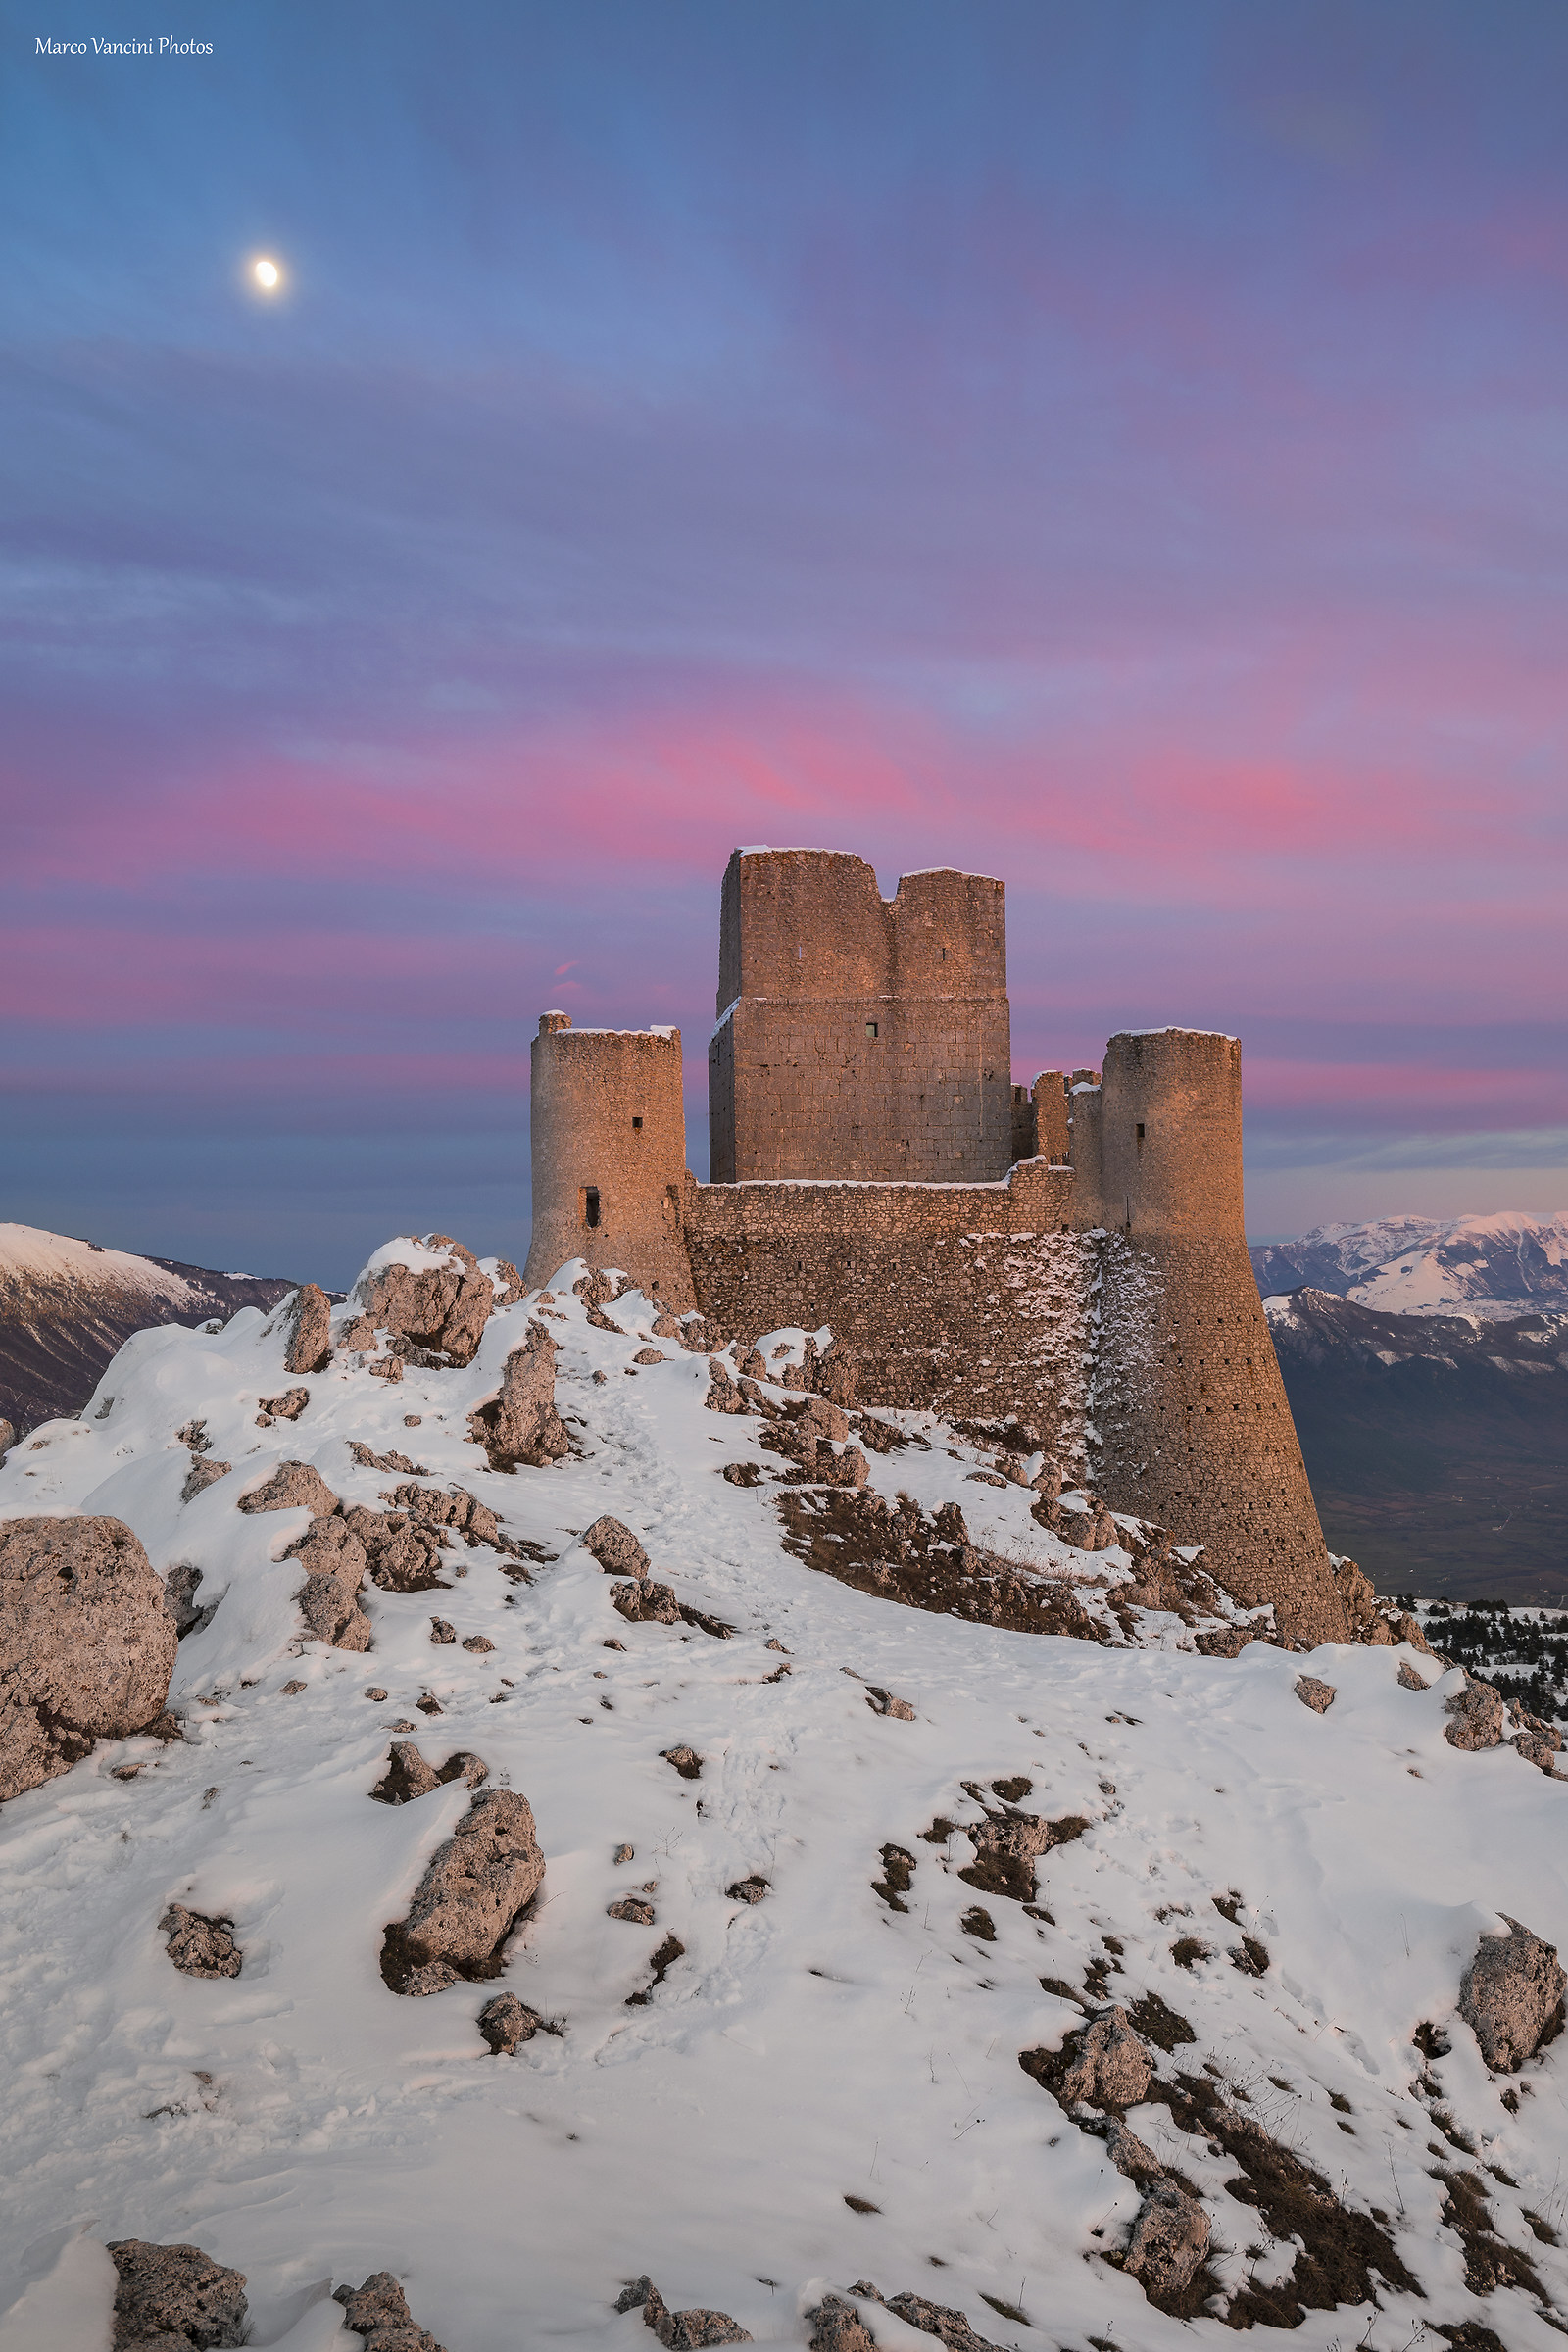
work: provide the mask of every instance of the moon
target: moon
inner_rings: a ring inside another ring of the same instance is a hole
[[[281,284],[282,272],[277,263],[270,257],[262,256],[252,264],[252,278],[258,288],[265,293],[274,292]]]

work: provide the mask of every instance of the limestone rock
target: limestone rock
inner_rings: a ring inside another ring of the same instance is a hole
[[[18,1431],[8,1419],[0,1418],[0,1462],[3,1462],[7,1454],[17,1443]]]
[[[1063,2104],[1087,2103],[1103,2109],[1132,2107],[1143,2100],[1154,2067],[1152,2053],[1132,2027],[1125,2010],[1115,2005],[1068,2039],[1064,2052],[1069,2060],[1056,2079],[1057,2095]]]
[[[258,1418],[260,1426],[280,1419],[296,1421],[309,1402],[310,1391],[302,1387],[295,1387],[275,1396],[259,1400],[260,1408]]]
[[[1510,1917],[1507,1936],[1485,1935],[1461,1980],[1458,2010],[1474,2031],[1487,2064],[1494,2072],[1514,2072],[1539,2046],[1555,2021],[1559,2023],[1567,1979],[1554,1947],[1535,1936]]]
[[[330,1357],[330,1303],[324,1292],[316,1284],[307,1284],[286,1303],[282,1314],[285,1334],[284,1369],[292,1375],[315,1373],[325,1369]]]
[[[372,2274],[358,2290],[344,2285],[334,2289],[334,2299],[344,2306],[346,2326],[364,2338],[364,2352],[444,2352],[430,2333],[412,2320],[402,2286],[390,2272]]]
[[[642,2307],[644,2323],[671,2352],[692,2352],[692,2348],[753,2341],[751,2335],[726,2314],[702,2308],[671,2313],[646,2274],[616,2299],[617,2312]]]
[[[194,2244],[156,2244],[136,2239],[110,2242],[107,2249],[119,2276],[113,2313],[112,2352],[216,2352],[216,2348],[241,2346],[246,2340],[247,2303],[244,2275],[216,2263]]]
[[[662,1758],[669,1762],[683,1779],[694,1780],[700,1778],[704,1758],[688,1744],[682,1743],[661,1752]]]
[[[896,1720],[912,1721],[916,1719],[915,1709],[909,1702],[894,1695],[882,1688],[866,1685],[867,1701],[874,1712]]]
[[[492,1284],[469,1250],[447,1236],[427,1236],[423,1248],[448,1252],[445,1264],[417,1269],[391,1262],[362,1276],[351,1298],[376,1329],[387,1330],[420,1349],[445,1356],[458,1365],[471,1362],[497,1297]]]
[[[809,2340],[809,2352],[875,2352],[875,2342],[856,2307],[842,2297],[830,2293],[807,2317],[813,2330]]]
[[[227,1462],[194,1456],[181,1489],[181,1503],[188,1503],[207,1488],[227,1476],[233,1466]]]
[[[391,1744],[388,1770],[370,1791],[372,1798],[385,1803],[400,1804],[413,1801],[437,1788],[461,1779],[470,1789],[479,1788],[488,1778],[489,1768],[482,1758],[467,1750],[458,1750],[438,1769],[425,1760],[415,1741],[396,1740]]]
[[[1446,1710],[1450,1719],[1444,1734],[1448,1742],[1460,1750],[1475,1751],[1493,1747],[1500,1743],[1503,1724],[1503,1701],[1496,1688],[1466,1673],[1463,1687],[1446,1701]]]
[[[1150,2187],[1135,2222],[1123,2268],[1142,2282],[1151,2297],[1177,2295],[1188,2285],[1207,2254],[1211,2226],[1202,2206],[1168,2180],[1161,2180]]]
[[[205,1606],[198,1604],[194,1596],[203,1580],[203,1571],[191,1563],[177,1563],[170,1568],[164,1579],[166,1602],[175,1627],[177,1639],[183,1640],[188,1634],[204,1630],[217,1612],[217,1600]]]
[[[755,1872],[732,1884],[725,1889],[727,1899],[738,1900],[754,1906],[764,1900],[770,1891],[770,1884],[767,1879]]]
[[[500,1396],[469,1416],[470,1433],[486,1449],[493,1468],[510,1469],[519,1462],[545,1467],[569,1451],[569,1439],[555,1405],[556,1344],[542,1323],[530,1319],[525,1342],[507,1356]]]
[[[672,1625],[681,1621],[681,1610],[671,1587],[645,1577],[610,1587],[610,1597],[614,1608],[629,1622]]]
[[[1397,1680],[1399,1687],[1408,1690],[1423,1691],[1429,1688],[1427,1681],[1408,1661],[1401,1661],[1397,1673]]]
[[[493,1275],[493,1284],[499,1286],[496,1291],[496,1306],[508,1307],[517,1302],[525,1294],[525,1286],[514,1264],[503,1258],[497,1258]]]
[[[540,2016],[510,1993],[503,1993],[493,1997],[480,2011],[477,2020],[478,2030],[494,2055],[512,2055],[540,2029]]]
[[[180,1972],[204,1979],[233,1978],[241,1972],[243,1955],[234,1938],[232,1920],[202,1915],[179,1904],[170,1904],[159,1921],[159,1930],[168,1936],[168,1955]]]
[[[382,1590],[410,1592],[448,1588],[448,1580],[442,1573],[441,1541],[434,1527],[412,1522],[405,1512],[381,1513],[357,1504],[344,1513],[344,1523],[365,1548],[370,1579]]]
[[[348,1651],[363,1651],[370,1647],[371,1626],[358,1599],[368,1566],[365,1548],[342,1517],[326,1516],[313,1519],[307,1533],[287,1548],[283,1557],[299,1559],[307,1578],[294,1595],[312,1637]]]
[[[152,1726],[165,1708],[178,1639],[163,1586],[131,1529],[113,1517],[74,1516],[0,1520],[0,1800],[8,1799],[66,1771],[101,1738],[121,1738]]]
[[[650,1574],[651,1563],[642,1544],[633,1532],[620,1521],[609,1515],[603,1515],[592,1523],[580,1540],[606,1572],[635,1578],[645,1578]]]
[[[1332,1706],[1337,1695],[1336,1688],[1314,1677],[1302,1675],[1295,1685],[1296,1695],[1305,1706],[1322,1715]]]
[[[710,1387],[705,1401],[706,1408],[727,1414],[743,1413],[748,1410],[748,1403],[720,1358],[713,1354],[710,1359]]]
[[[1555,1777],[1555,1758],[1563,1749],[1563,1738],[1551,1725],[1516,1705],[1513,1712],[1523,1727],[1510,1742],[1526,1761],[1536,1766],[1549,1777]]]
[[[656,1916],[653,1906],[643,1897],[633,1895],[620,1898],[607,1907],[607,1916],[621,1922],[643,1926],[651,1926],[656,1923]]]
[[[395,1991],[416,1994],[437,1990],[460,1976],[476,1978],[495,1973],[502,1944],[542,1881],[545,1865],[528,1800],[514,1791],[485,1789],[475,1796],[454,1834],[433,1854],[404,1921],[386,1930],[382,1961],[382,1975]]]
[[[313,1466],[296,1459],[281,1462],[262,1485],[238,1498],[238,1508],[249,1515],[300,1507],[308,1508],[314,1518],[327,1517],[340,1510],[339,1500]]]
[[[998,2347],[978,2335],[957,2308],[939,2306],[911,2292],[905,2292],[888,2298],[886,2307],[909,2325],[937,2337],[952,2352],[998,2352]]]

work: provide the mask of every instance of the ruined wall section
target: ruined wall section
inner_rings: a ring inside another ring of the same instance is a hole
[[[723,879],[717,1026],[710,1050],[710,1166],[714,1182],[841,1177],[874,1181],[982,1182],[1000,1179],[1014,1156],[1004,889],[999,881],[945,869],[903,877],[893,901],[882,901],[873,869],[859,858],[822,851],[755,851],[735,853]]]
[[[752,1339],[774,1328],[828,1325],[855,1365],[862,1400],[999,1422],[1011,1415],[1029,1424],[1071,1472],[1083,1463],[1094,1250],[1072,1227],[1070,1173],[1035,1160],[1015,1168],[1004,1185],[933,1187],[852,1183],[750,1183],[733,1187],[690,1186],[685,1227],[697,1299],[716,1335]]]
[[[673,1028],[643,1031],[572,1030],[567,1014],[552,1011],[542,1015],[531,1052],[531,1139],[534,1224],[524,1278],[531,1288],[546,1284],[564,1261],[582,1256],[592,1268],[622,1267],[680,1312],[694,1304],[682,1226],[682,1205],[687,1183],[680,1032]]]
[[[1346,1639],[1343,1611],[1329,1576],[1326,1548],[1247,1249],[1243,1216],[1240,1054],[1236,1040],[1200,1032],[1172,1030],[1119,1035],[1108,1045],[1095,1124],[1101,1171],[1100,1293],[1091,1407],[1096,1477],[1111,1505],[1200,1535],[1215,1574],[1249,1604],[1273,1600],[1282,1632],[1310,1642]]]

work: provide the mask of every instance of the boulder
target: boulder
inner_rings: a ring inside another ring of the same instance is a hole
[[[170,1904],[159,1921],[159,1930],[168,1936],[168,1955],[180,1972],[204,1979],[233,1978],[241,1972],[243,1955],[233,1936],[233,1920],[199,1914],[179,1904]]]
[[[182,1503],[188,1503],[207,1488],[227,1476],[233,1466],[227,1462],[193,1455],[190,1468],[182,1484],[180,1498]]]
[[[470,1363],[496,1300],[495,1288],[469,1250],[445,1235],[430,1235],[420,1246],[427,1250],[447,1252],[443,1263],[416,1269],[395,1261],[363,1273],[350,1298],[377,1330],[386,1330],[420,1350],[443,1355],[459,1365]]]
[[[284,1304],[282,1319],[285,1338],[284,1368],[290,1375],[313,1374],[324,1369],[330,1359],[330,1303],[324,1292],[316,1284],[307,1284]]]
[[[640,1579],[650,1575],[651,1563],[643,1544],[634,1533],[619,1520],[610,1515],[603,1515],[594,1521],[579,1539],[598,1561],[604,1572]]]
[[[204,1580],[203,1571],[192,1563],[177,1563],[169,1569],[164,1580],[166,1602],[175,1627],[177,1639],[183,1640],[188,1634],[204,1630],[216,1613],[219,1601],[204,1605],[198,1604],[194,1594]]]
[[[641,2307],[645,2324],[671,2352],[691,2352],[691,2348],[753,2341],[751,2335],[726,2314],[702,2308],[671,2313],[646,2274],[619,2296],[614,2309],[621,2312]]]
[[[392,1741],[387,1771],[369,1792],[375,1800],[390,1804],[411,1802],[440,1787],[461,1779],[470,1789],[479,1788],[489,1777],[489,1769],[485,1761],[471,1751],[458,1750],[438,1769],[425,1760],[416,1743],[405,1739]]]
[[[1302,1675],[1295,1684],[1295,1693],[1303,1704],[1321,1715],[1327,1712],[1337,1696],[1337,1688],[1314,1677]]]
[[[343,2306],[346,2327],[364,2338],[364,2352],[444,2352],[430,2333],[412,2319],[401,2284],[390,2272],[372,2274],[358,2290],[345,2285],[334,2289],[334,2299]]]
[[[303,1507],[315,1518],[327,1517],[340,1510],[339,1500],[312,1465],[296,1460],[286,1460],[278,1464],[263,1484],[240,1496],[237,1506],[243,1513],[254,1514]]]
[[[371,1626],[358,1599],[368,1566],[365,1548],[341,1516],[315,1517],[306,1534],[285,1549],[284,1558],[298,1558],[307,1576],[294,1595],[312,1637],[348,1651],[363,1651],[370,1647]]]
[[[16,1795],[69,1769],[99,1738],[122,1738],[153,1726],[165,1708],[178,1639],[162,1584],[131,1529],[113,1517],[74,1516],[0,1520],[0,1801]]]
[[[449,1580],[442,1574],[441,1540],[435,1526],[412,1522],[405,1512],[381,1513],[358,1504],[343,1513],[344,1522],[364,1547],[371,1581],[384,1591],[416,1592],[449,1588]]]
[[[539,2030],[542,2022],[538,2015],[511,1993],[503,1993],[493,1997],[480,2011],[477,2020],[478,2030],[493,2054],[511,2055]]]
[[[748,1403],[721,1359],[714,1354],[709,1358],[710,1372],[710,1387],[704,1401],[707,1409],[727,1414],[745,1413],[749,1408]]]
[[[998,2352],[998,2347],[978,2335],[962,2313],[956,2308],[939,2306],[911,2292],[904,2292],[887,2299],[887,2308],[909,2325],[937,2337],[952,2352]],[[868,2283],[862,2281],[855,2291],[861,2292]]]
[[[1449,1719],[1444,1735],[1449,1743],[1463,1751],[1476,1751],[1496,1746],[1502,1740],[1503,1700],[1494,1687],[1466,1673],[1463,1687],[1445,1702]]]
[[[216,2263],[197,2246],[183,2243],[160,2244],[132,2239],[112,2242],[106,2247],[119,2275],[113,2313],[112,2352],[216,2352],[216,2348],[242,2346],[248,2331],[244,2275]]]
[[[614,1608],[629,1622],[672,1625],[681,1621],[681,1611],[672,1588],[647,1577],[613,1585],[610,1589],[610,1597]]]
[[[1535,1716],[1516,1704],[1514,1708],[1515,1716],[1523,1727],[1510,1742],[1526,1761],[1536,1766],[1549,1777],[1555,1777],[1555,1761],[1563,1746],[1563,1739],[1553,1726]]]
[[[279,1419],[296,1421],[309,1402],[310,1391],[303,1387],[295,1387],[275,1396],[259,1400],[258,1424],[263,1426]]]
[[[653,1906],[642,1896],[631,1895],[620,1898],[607,1907],[607,1916],[621,1922],[643,1926],[651,1926],[656,1923],[656,1916]]]
[[[1126,2011],[1115,2005],[1071,2037],[1063,2048],[1067,2063],[1058,2074],[1054,2087],[1062,2104],[1085,2103],[1104,2109],[1121,2109],[1141,2103],[1153,2071],[1152,2054],[1130,2024]]]
[[[530,1319],[525,1342],[506,1357],[500,1396],[469,1416],[469,1429],[474,1440],[485,1447],[493,1468],[512,1469],[520,1461],[543,1467],[569,1452],[569,1439],[555,1405],[556,1344],[542,1323]]]
[[[461,1976],[476,1980],[497,1972],[502,1944],[541,1883],[546,1866],[527,1800],[512,1790],[484,1790],[475,1796],[454,1834],[433,1854],[404,1921],[386,1929],[381,1966],[384,1979],[396,1992],[416,1995],[434,1992]]]
[[[844,2298],[830,2293],[805,2316],[812,2328],[808,2352],[875,2352],[875,2341],[856,2307]]]
[[[1475,2033],[1488,2068],[1495,2072],[1514,2072],[1561,2023],[1566,1978],[1554,1948],[1509,1917],[1507,1936],[1483,1935],[1476,1953],[1461,1979],[1458,2009]]]
[[[1122,2268],[1141,2281],[1151,2298],[1177,2296],[1187,2287],[1208,2252],[1210,2222],[1202,2206],[1166,2178],[1151,2185],[1137,2216]]]

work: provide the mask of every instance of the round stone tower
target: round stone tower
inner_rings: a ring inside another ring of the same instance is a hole
[[[544,1286],[565,1261],[582,1257],[592,1269],[618,1266],[679,1312],[694,1305],[682,1216],[686,1161],[680,1032],[672,1027],[642,1031],[573,1030],[564,1012],[544,1012],[531,1051],[532,1236],[524,1279],[530,1287]]]
[[[1240,1047],[1230,1036],[1173,1029],[1118,1034],[1107,1045],[1099,1105],[1099,1222],[1102,1289],[1092,1414],[1100,1445],[1099,1480],[1111,1504],[1180,1528],[1200,1529],[1208,1560],[1231,1591],[1250,1603],[1273,1600],[1281,1632],[1307,1642],[1346,1639],[1344,1616],[1245,1240]]]

